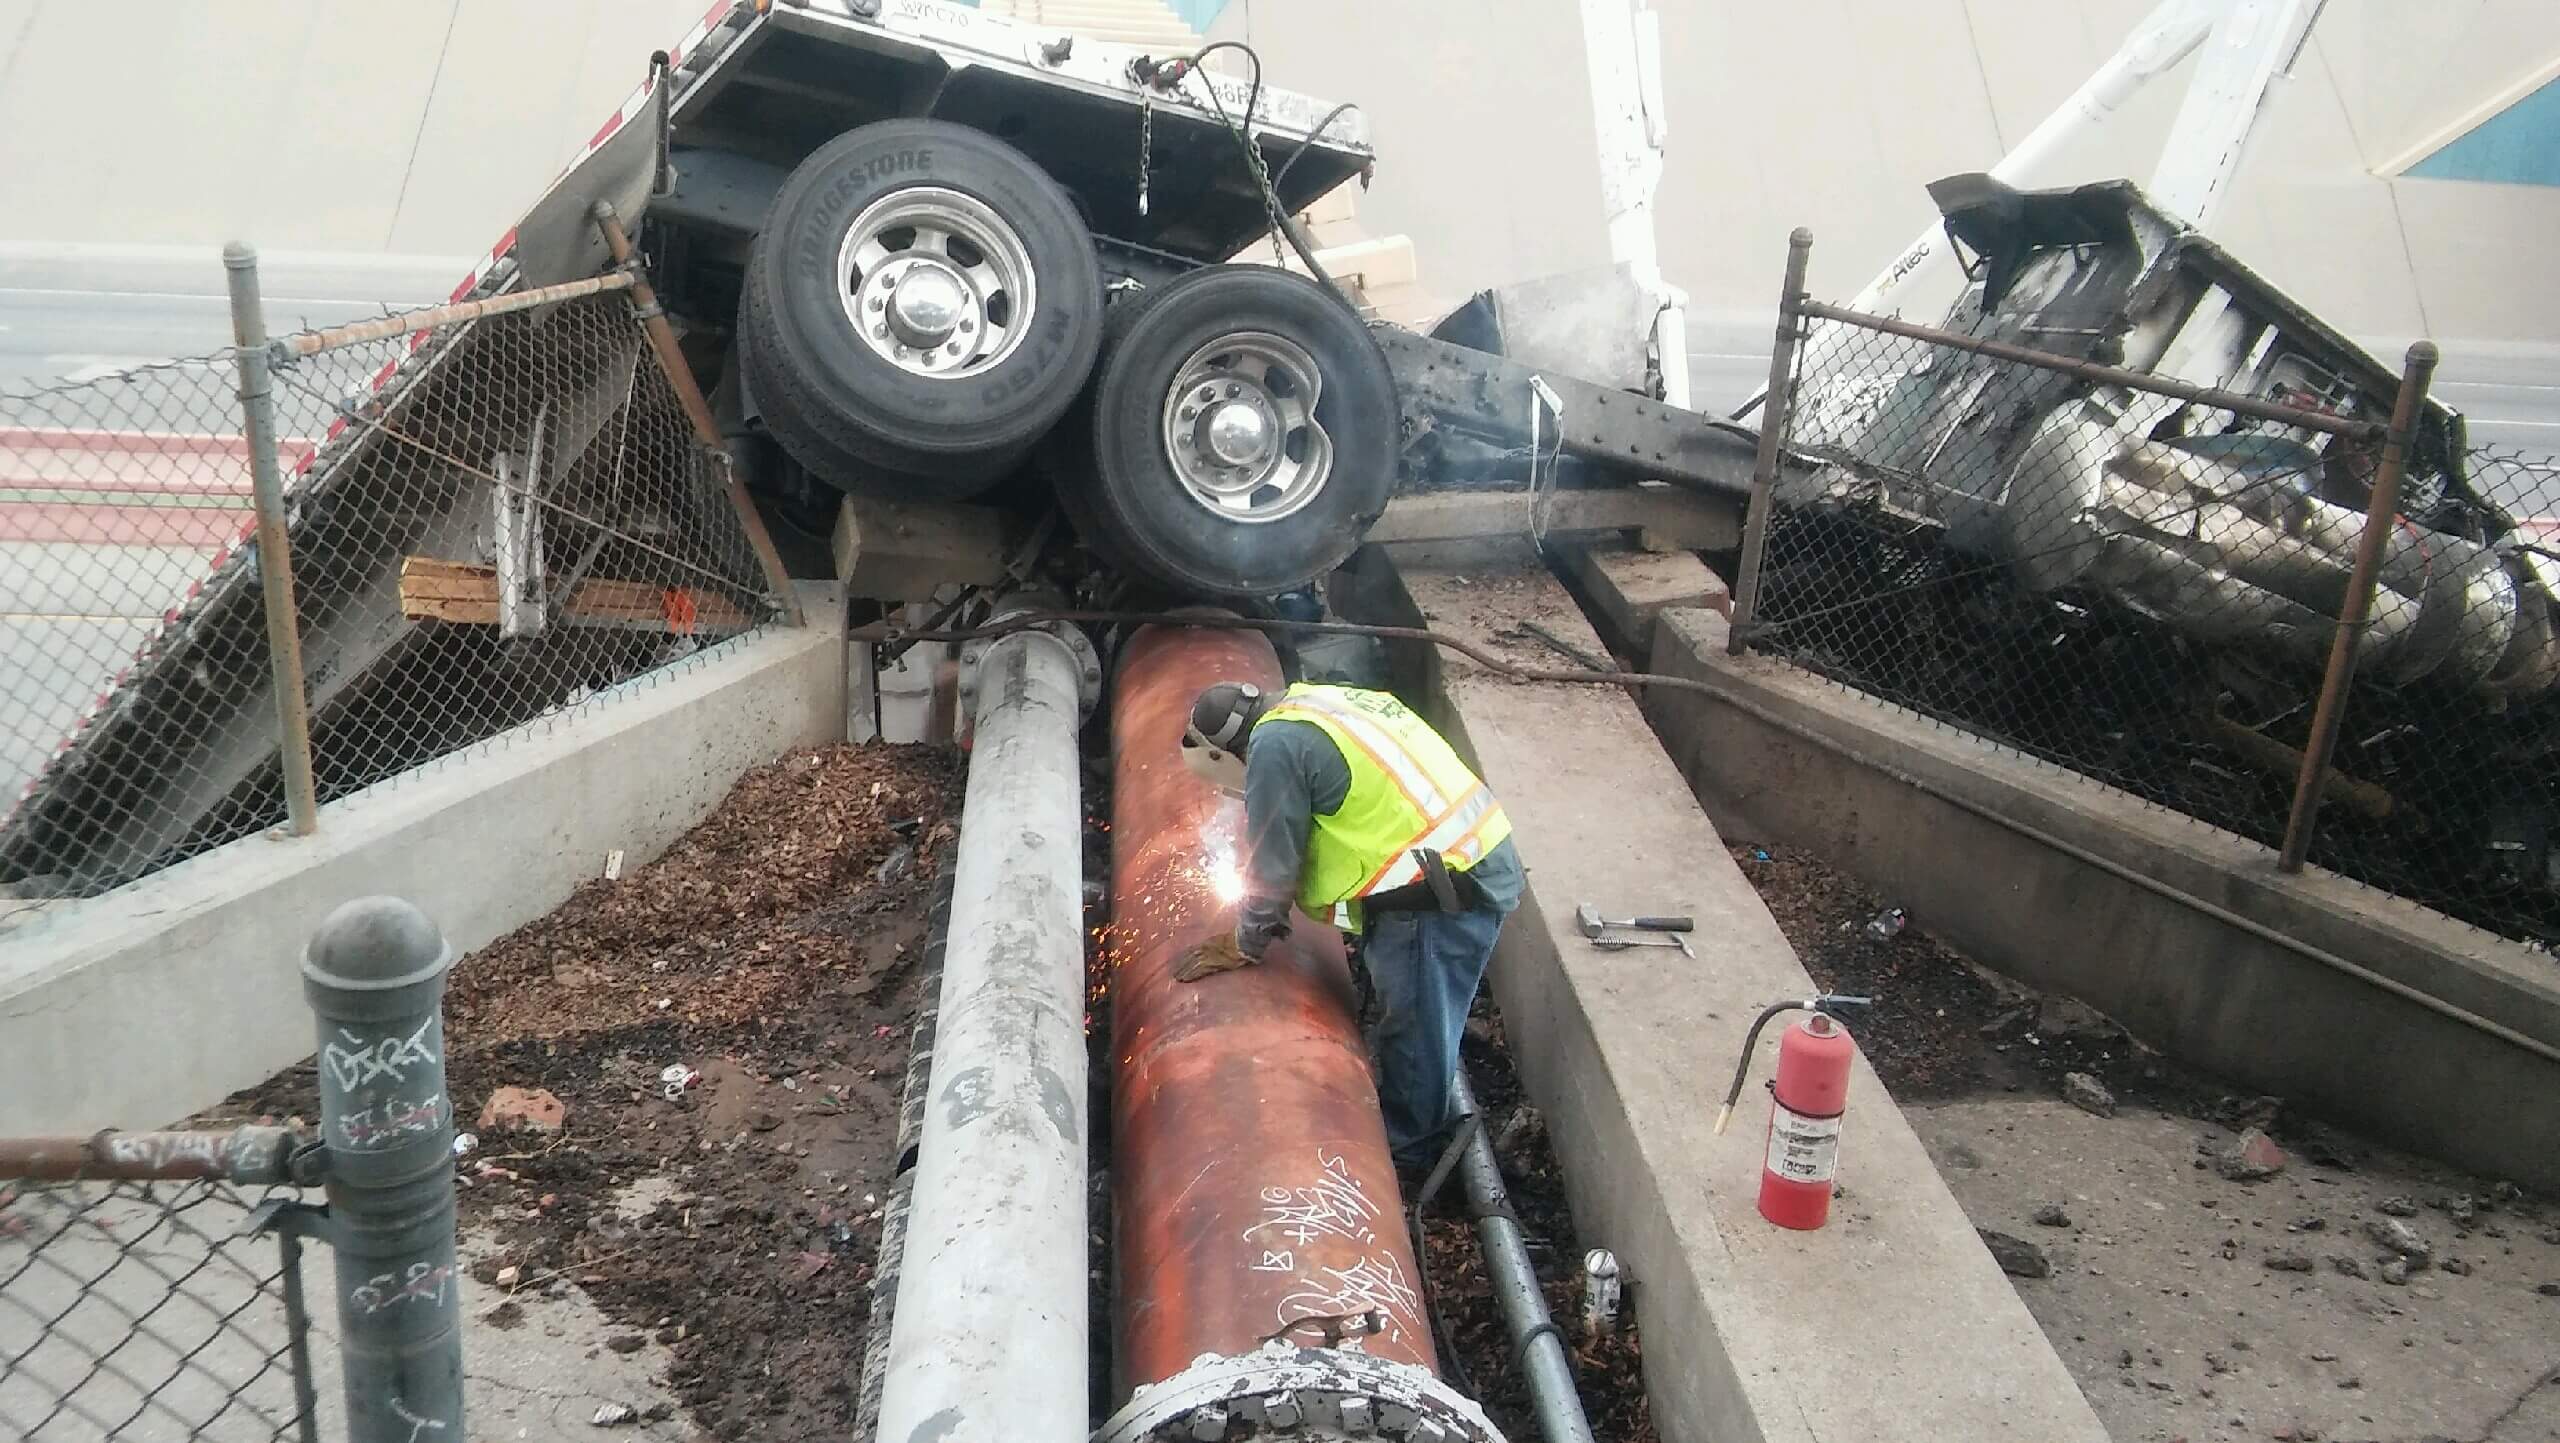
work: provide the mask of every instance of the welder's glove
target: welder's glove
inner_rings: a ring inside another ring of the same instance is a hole
[[[1222,933],[1197,946],[1176,965],[1173,978],[1179,983],[1190,983],[1218,973],[1234,970],[1255,964],[1260,958],[1245,951],[1237,933]]]
[[[1259,963],[1271,942],[1290,931],[1284,912],[1274,918],[1258,915],[1258,909],[1249,903],[1233,932],[1212,939],[1195,948],[1175,967],[1175,981],[1189,983],[1210,975]]]
[[[1249,960],[1259,962],[1272,941],[1290,934],[1289,903],[1282,899],[1250,897],[1241,905],[1234,939],[1237,947]]]

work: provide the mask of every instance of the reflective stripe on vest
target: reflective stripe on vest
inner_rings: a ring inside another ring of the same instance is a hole
[[[1337,744],[1351,781],[1336,812],[1315,817],[1300,881],[1300,903],[1315,916],[1339,903],[1405,886],[1420,879],[1421,869],[1410,854],[1425,846],[1442,854],[1454,870],[1466,871],[1511,833],[1510,824],[1490,791],[1435,732],[1390,696],[1302,684],[1289,690],[1258,722],[1293,720],[1315,725]]]
[[[1350,735],[1350,739],[1392,780],[1418,813],[1433,817],[1447,810],[1449,803],[1426,770],[1404,744],[1372,716],[1318,688],[1291,687],[1275,711],[1297,708],[1314,713]]]

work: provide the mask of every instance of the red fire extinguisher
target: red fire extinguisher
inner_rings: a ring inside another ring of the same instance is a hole
[[[1840,1135],[1855,1046],[1831,1009],[1871,1004],[1872,998],[1827,994],[1764,1008],[1752,1024],[1714,1130],[1723,1134],[1745,1080],[1758,1037],[1767,1023],[1785,1011],[1803,1011],[1809,1015],[1788,1027],[1780,1041],[1758,1207],[1768,1221],[1790,1229],[1816,1230],[1826,1223],[1834,1188]]]

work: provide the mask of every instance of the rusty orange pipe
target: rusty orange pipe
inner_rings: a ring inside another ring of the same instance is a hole
[[[1369,1355],[1436,1370],[1435,1356],[1339,933],[1302,916],[1260,965],[1182,985],[1171,980],[1174,964],[1193,947],[1234,927],[1235,902],[1217,879],[1242,877],[1244,807],[1196,778],[1180,761],[1179,744],[1195,694],[1216,681],[1245,681],[1276,693],[1284,679],[1269,641],[1251,632],[1149,627],[1126,646],[1111,707],[1114,760],[1113,924],[1107,952],[1114,1056],[1112,1167],[1117,1237],[1117,1355],[1122,1395],[1175,1376],[1203,1354],[1242,1355],[1275,1336],[1315,1348],[1349,1332]]]

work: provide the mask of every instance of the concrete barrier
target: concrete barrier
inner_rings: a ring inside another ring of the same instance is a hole
[[[2560,961],[2318,869],[2284,878],[2267,848],[1766,658],[1725,656],[1726,621],[1707,611],[1666,611],[1659,618],[1651,652],[1655,670],[1711,681],[1729,700],[1660,688],[1644,709],[1708,813],[1736,834],[1810,848],[1888,896],[1919,923],[1984,965],[2093,1005],[2166,1054],[2413,1151],[2542,1188],[2560,1187]]]
[[[715,806],[740,773],[793,747],[840,740],[844,724],[844,606],[836,587],[803,584],[809,627],[765,630],[710,647],[684,664],[614,688],[570,716],[532,724],[325,806],[314,836],[249,836],[94,899],[52,905],[0,936],[0,1134],[75,1133],[108,1126],[151,1127],[186,1116],[311,1054],[312,1032],[298,964],[304,940],[337,904],[366,894],[396,894],[425,910],[459,950],[476,947],[550,911],[619,848],[631,866],[662,851]]]
[[[1818,1440],[1960,1438],[2035,1443],[2102,1443],[2105,1433],[2061,1361],[1982,1244],[1899,1110],[1861,1058],[1853,1078],[1840,1175],[1847,1190],[1826,1229],[1803,1234],[1772,1227],[1754,1210],[1767,1112],[1756,1088],[1738,1126],[1717,1137],[1710,1124],[1746,1027],[1761,1005],[1817,990],[1632,701],[1610,688],[1514,683],[1456,657],[1405,650],[1400,682],[1475,759],[1512,818],[1530,886],[1497,951],[1491,981],[1525,1088],[1547,1119],[1584,1245],[1614,1248],[1633,1278],[1655,1424],[1670,1443],[1814,1443]],[[1360,620],[1432,625],[1539,667],[1554,664],[1539,642],[1505,641],[1495,629],[1526,618],[1589,650],[1599,642],[1564,589],[1541,569],[1457,573],[1391,568],[1369,551],[1334,598]],[[1580,935],[1573,912],[1581,901],[1624,912],[1687,913],[1698,918],[1695,961],[1668,947],[1599,952]],[[1779,1029],[1764,1038],[1754,1077],[1766,1078]]]

